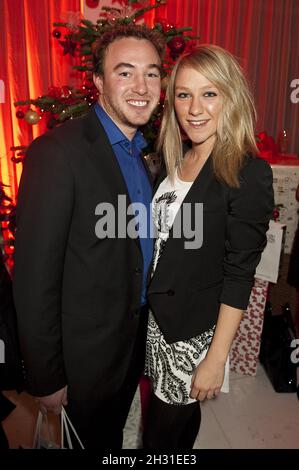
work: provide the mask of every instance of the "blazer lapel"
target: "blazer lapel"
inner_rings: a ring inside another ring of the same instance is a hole
[[[162,282],[163,278],[167,277],[167,273],[172,273],[175,271],[171,266],[172,261],[177,265],[179,265],[184,252],[182,248],[182,244],[177,242],[179,240],[173,237],[173,228],[175,223],[180,215],[182,209],[182,205],[176,216],[160,258],[159,259],[156,269],[150,281],[150,292],[155,291],[158,283]],[[210,156],[205,163],[186,196],[182,204],[189,203],[204,203],[206,193],[213,178],[212,160]]]

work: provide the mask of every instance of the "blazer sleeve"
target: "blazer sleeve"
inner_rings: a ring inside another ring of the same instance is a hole
[[[222,293],[220,299],[221,303],[237,308],[246,310],[254,280],[255,271],[266,243],[266,234],[273,211],[274,202],[273,193],[273,179],[270,164],[259,158],[249,158],[240,174],[240,188],[230,188],[228,195],[228,211],[226,229],[224,269],[224,281]]]
[[[61,295],[64,260],[73,207],[74,193],[74,184],[66,153],[55,139],[47,134],[33,141],[27,153],[19,189],[17,209],[17,224],[13,286],[21,348],[24,360],[26,376],[26,389],[35,396],[43,396],[53,393],[66,385],[61,336]]]

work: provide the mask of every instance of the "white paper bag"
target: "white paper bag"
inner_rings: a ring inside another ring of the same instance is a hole
[[[271,220],[269,225],[269,229],[267,233],[267,244],[264,250],[259,264],[256,269],[255,279],[256,278],[270,282],[276,283],[277,281],[280,269],[280,262],[283,251],[286,227],[286,225],[275,222]]]

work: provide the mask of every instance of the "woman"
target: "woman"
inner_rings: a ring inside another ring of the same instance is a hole
[[[167,91],[167,107],[163,118],[158,148],[163,151],[168,175],[160,184],[153,199],[154,223],[157,229],[152,276],[148,292],[148,298],[152,313],[149,320],[146,372],[151,378],[153,390],[149,406],[148,417],[144,432],[144,449],[191,449],[198,432],[201,418],[199,402],[217,397],[222,387],[227,390],[228,356],[230,347],[244,311],[247,306],[254,279],[255,270],[266,242],[266,233],[273,208],[272,171],[266,162],[253,156],[257,153],[254,135],[254,105],[245,79],[237,62],[227,51],[215,46],[200,46],[181,58],[174,68]],[[182,134],[190,140],[192,146],[183,151]],[[190,234],[195,240],[190,242]]]

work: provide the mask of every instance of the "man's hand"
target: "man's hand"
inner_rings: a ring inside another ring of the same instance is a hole
[[[63,405],[67,405],[67,386],[65,386],[65,387],[54,393],[48,396],[42,397],[35,397],[36,400],[39,404],[40,409],[43,414],[47,414],[48,411],[50,411],[57,415],[61,413],[62,404]]]

